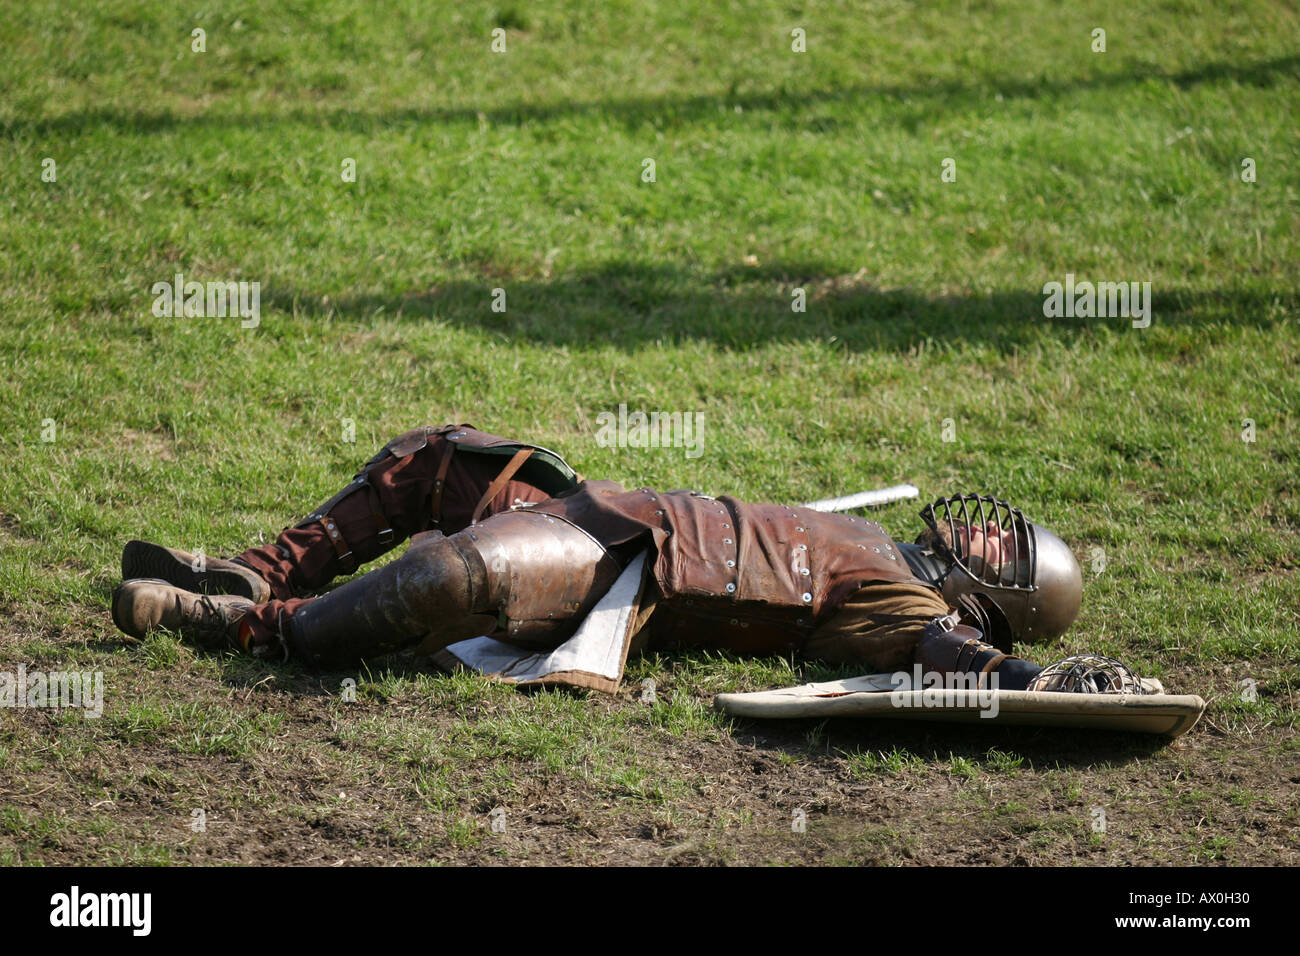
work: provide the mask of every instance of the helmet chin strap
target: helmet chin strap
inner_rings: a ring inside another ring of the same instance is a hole
[[[958,600],[958,611],[963,620],[980,630],[987,640],[992,643],[994,636],[992,632],[993,625],[991,620],[981,604],[970,595],[962,595]]]

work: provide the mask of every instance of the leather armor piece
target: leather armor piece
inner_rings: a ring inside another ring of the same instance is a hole
[[[514,441],[479,431],[468,425],[451,425],[438,428],[424,427],[413,429],[394,438],[362,467],[347,486],[316,508],[295,527],[304,527],[320,521],[333,540],[341,559],[352,553],[328,518],[330,514],[343,499],[363,489],[369,492],[380,544],[389,544],[394,539],[390,516],[385,515],[380,496],[370,484],[369,474],[375,467],[389,458],[406,458],[426,448],[432,435],[445,438],[446,447],[433,492],[434,508],[429,521],[435,528],[440,527],[443,517],[440,505],[448,463],[456,452],[504,456],[502,464],[518,451],[527,449],[533,452],[528,462],[519,469],[519,479],[531,482],[549,494],[572,488],[575,482],[574,472],[558,454],[542,447]]]
[[[395,437],[362,467],[346,486],[294,526],[283,530],[273,543],[246,550],[237,558],[268,583],[271,598],[286,600],[326,586],[335,576],[351,573],[408,538],[433,527],[450,536],[483,516],[499,513],[520,502],[538,503],[575,484],[576,476],[557,454],[544,449],[481,432],[465,424],[416,428]]]
[[[782,653],[797,649],[852,595],[873,581],[917,582],[892,538],[876,523],[863,518],[771,504],[752,504],[727,496],[716,498],[690,492],[660,493],[646,487],[630,491],[611,481],[588,481],[531,510],[564,518],[584,529],[616,553],[628,557],[648,546],[655,548],[652,573],[658,601],[649,625],[655,649],[683,645],[715,647],[755,654]]]
[[[418,643],[433,632],[450,643],[492,630],[493,618],[480,613],[487,608],[487,572],[476,551],[459,540],[434,533],[419,537],[399,560],[352,580],[317,599],[304,602],[293,615],[283,636],[291,657],[317,668],[348,666],[364,658],[393,652]]]
[[[926,671],[945,675],[975,673],[979,675],[978,687],[989,686],[989,673],[998,675],[994,686],[1003,689],[1024,689],[1029,680],[1041,670],[1036,665],[1003,652],[982,640],[983,636],[979,630],[966,625],[954,624],[954,616],[938,617],[925,626],[921,641],[916,650],[916,661]]]
[[[499,456],[503,463],[521,449],[529,449],[533,453],[519,473],[521,479],[552,495],[572,489],[580,479],[564,459],[557,453],[542,446],[505,438],[481,431],[465,424],[423,429],[428,436],[437,435],[456,447],[459,453],[469,453],[490,457]],[[411,432],[394,439],[394,443],[407,439],[414,442]]]
[[[554,646],[569,635],[619,576],[621,564],[587,533],[560,518],[523,511],[501,514],[447,538],[434,531],[414,537],[410,549],[395,562],[350,581],[322,597],[304,602],[293,614],[284,637],[291,656],[319,669],[347,665],[367,657],[390,653],[420,643],[442,646],[487,633],[524,646]]]
[[[570,633],[617,579],[622,565],[593,536],[562,518],[525,509],[494,516],[491,520],[471,526],[454,537],[466,540],[481,558],[486,570],[487,606],[497,610],[503,639],[527,646],[551,646]]]
[[[361,467],[339,493],[314,507],[309,515],[293,527],[302,528],[314,522],[321,522],[335,541],[335,548],[347,548],[334,530],[330,528],[329,514],[339,502],[369,485],[368,477],[371,469],[387,458],[405,458],[429,444],[429,432],[434,429],[422,428],[413,428],[408,432],[404,432],[377,451],[376,455]],[[381,544],[387,544],[393,536],[393,531],[378,504],[378,496],[371,489],[373,509],[380,534]],[[341,551],[340,557],[346,557],[347,551]],[[387,540],[383,540],[386,532]]]

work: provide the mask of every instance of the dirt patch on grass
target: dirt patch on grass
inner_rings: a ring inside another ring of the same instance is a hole
[[[176,438],[169,428],[164,431],[160,426],[160,429],[144,432],[128,428],[123,431],[119,438],[122,448],[136,457],[152,458],[163,461],[174,461],[176,457],[174,449]]]
[[[549,692],[524,694],[464,676],[437,675],[406,659],[392,673],[359,678],[355,703],[342,698],[343,678],[196,654],[163,636],[129,648],[81,630],[79,623],[54,634],[27,615],[0,645],[8,669],[21,645],[25,659],[105,672],[104,717],[36,709],[0,711],[0,858],[9,863],[472,864],[578,864],[719,865],[790,863],[942,864],[1167,863],[1293,864],[1300,862],[1293,696],[1287,692],[1261,710],[1224,705],[1188,736],[1172,744],[1128,734],[1081,738],[1077,732],[861,720],[728,722],[712,714],[710,695],[666,673],[659,705],[647,706],[631,690],[616,698]],[[1223,676],[1193,669],[1178,675],[1178,690],[1224,683]]]

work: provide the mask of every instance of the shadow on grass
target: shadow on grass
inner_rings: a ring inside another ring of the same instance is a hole
[[[327,293],[281,287],[263,288],[262,306],[289,314],[361,324],[377,321],[442,322],[509,340],[554,347],[632,349],[649,344],[699,340],[741,350],[776,341],[835,340],[850,351],[908,352],[937,344],[982,344],[1008,352],[1047,340],[1067,342],[1105,332],[1140,334],[1129,318],[1045,318],[1043,289],[947,295],[875,287],[863,273],[836,276],[822,266],[797,262],[730,268],[707,274],[675,265],[611,262],[588,271],[542,279],[477,278],[452,280],[406,294],[329,295],[328,306],[321,303]],[[1258,287],[1218,291],[1152,290],[1152,326],[1204,326],[1223,323],[1270,328],[1297,304],[1296,291]],[[1142,281],[1144,276],[1079,275],[1079,281]],[[492,312],[493,289],[505,290],[506,312]],[[804,289],[806,311],[794,312],[795,289]],[[1044,275],[1043,282],[1063,282],[1063,275]],[[263,325],[270,332],[275,320],[270,317]]]
[[[810,90],[787,87],[763,91],[741,91],[735,81],[728,89],[706,94],[626,97],[594,102],[518,103],[495,107],[461,106],[368,112],[351,109],[291,109],[262,113],[213,111],[196,117],[182,117],[167,111],[99,109],[72,112],[53,117],[19,117],[0,123],[0,133],[75,134],[103,125],[123,132],[149,133],[196,127],[270,128],[293,124],[308,124],[342,131],[376,133],[386,128],[428,125],[478,124],[481,119],[494,124],[523,125],[570,117],[600,117],[633,128],[698,122],[725,112],[733,122],[736,106],[747,112],[786,112],[792,126],[824,128],[826,122],[810,119],[807,112],[821,104],[868,103],[890,100],[910,106],[909,110],[895,111],[894,119],[905,127],[927,122],[938,103],[948,111],[979,106],[997,100],[1044,99],[1082,91],[1112,89],[1159,81],[1183,90],[1202,84],[1230,82],[1253,87],[1271,87],[1279,78],[1300,76],[1300,56],[1293,55],[1248,62],[1210,62],[1187,70],[1170,71],[1143,64],[1126,71],[1083,77],[1061,77],[1048,73],[1026,80],[985,75],[974,82],[942,80],[909,84],[853,84]]]
[[[1125,732],[1088,732],[1081,729],[1000,725],[993,722],[965,723],[939,723],[890,719],[837,719],[738,721],[734,736],[741,742],[751,742],[758,750],[779,751],[810,759],[826,753],[842,756],[855,753],[890,753],[896,750],[912,755],[928,764],[962,758],[979,770],[999,771],[990,767],[989,751],[1024,759],[1018,769],[1032,772],[1059,769],[1094,769],[1098,766],[1121,765],[1152,756],[1168,747],[1171,739],[1160,735]],[[810,744],[810,734],[817,740]]]

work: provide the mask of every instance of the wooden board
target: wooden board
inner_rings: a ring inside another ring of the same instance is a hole
[[[1033,725],[1160,734],[1175,738],[1191,729],[1205,710],[1205,701],[1196,695],[1171,695],[1162,693],[1134,695],[1012,691],[979,691],[941,688],[911,689],[911,680],[896,683],[892,675],[884,674],[751,693],[718,695],[714,704],[731,715],[753,718],[860,717]]]

